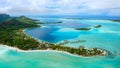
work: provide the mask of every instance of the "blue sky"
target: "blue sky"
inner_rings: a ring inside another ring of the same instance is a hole
[[[28,14],[33,15],[31,14],[38,15],[70,15],[85,16],[95,16],[93,15],[100,16],[113,16],[120,17],[120,0],[0,0],[0,13],[6,13],[14,15],[15,14],[21,15]]]

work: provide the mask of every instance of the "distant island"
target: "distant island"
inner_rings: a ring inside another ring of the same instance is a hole
[[[101,25],[97,25],[95,26],[83,28],[74,28],[77,30],[91,30],[93,28],[99,28],[103,26]]]
[[[19,49],[26,50],[56,50],[70,52],[68,53],[84,56],[94,56],[99,55],[104,56],[102,55],[107,55],[107,51],[102,49],[97,48],[87,49],[83,47],[85,46],[80,46],[79,48],[75,48],[66,46],[63,46],[59,44],[55,44],[41,41],[39,41],[31,37],[26,35],[27,34],[24,34],[23,30],[27,28],[29,28],[42,27],[39,25],[38,24],[37,20],[31,19],[24,16],[16,17],[11,17],[8,15],[4,14],[0,14],[1,19],[2,19],[0,23],[0,44],[6,45],[19,48]],[[97,26],[93,27],[95,28],[98,28],[102,26],[99,25]]]
[[[120,22],[120,20],[113,20],[111,21]]]
[[[61,21],[57,21],[59,22],[40,22],[40,24],[58,24],[63,22]]]
[[[10,18],[11,17],[7,14],[0,14],[0,22],[3,22],[5,20]]]

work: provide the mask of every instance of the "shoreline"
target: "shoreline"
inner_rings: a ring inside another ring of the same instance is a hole
[[[0,46],[4,46],[9,48],[10,49],[11,49],[17,52],[25,52],[23,53],[28,52],[50,52],[61,53],[66,54],[72,56],[85,58],[89,58],[98,56],[99,55],[89,56],[85,56],[74,54],[69,53],[69,52],[57,50],[48,50],[50,49],[44,50],[23,50],[16,47],[14,47],[6,45],[0,44]],[[103,52],[106,54],[107,54],[107,52]],[[99,57],[101,56],[100,54]],[[105,54],[105,56],[106,56],[106,55]]]
[[[100,55],[88,56],[79,55],[70,53],[66,51],[56,50],[52,50],[48,49],[44,50],[22,50],[18,48],[17,49],[23,52],[27,52],[25,51],[30,52],[40,52],[38,51],[47,52],[59,52],[63,53],[74,56],[81,57],[89,57],[102,56],[104,55],[105,57],[107,55],[107,51],[106,50],[101,54],[103,55]],[[23,33],[27,36],[29,36],[29,37],[34,39],[40,43],[43,42],[48,43],[50,42],[43,41],[29,35],[25,33],[25,30],[29,29],[27,28],[25,29],[23,29]],[[55,43],[54,42],[54,44],[55,44]],[[101,50],[102,50],[102,49],[101,48]]]
[[[85,56],[74,54],[68,53],[70,52],[56,50],[22,50],[18,48],[9,46],[7,45],[0,44],[0,48],[1,46],[5,47],[9,47],[8,48],[17,52],[25,52],[23,53],[30,52],[50,52],[61,53],[66,54],[71,56],[78,57],[86,58],[97,57],[95,56]]]
[[[31,51],[35,50],[40,51],[54,51],[68,53],[74,55],[83,56],[87,57],[85,56],[105,56],[107,53],[105,50],[96,48],[88,49],[84,48],[84,46],[80,46],[79,48],[75,48],[66,46],[59,45],[57,44],[44,41],[41,40],[32,36],[27,34],[26,32],[25,34],[25,30],[29,29],[27,28],[38,27],[37,24],[32,24],[30,25],[25,23],[21,17],[13,19],[12,19],[4,23],[7,24],[5,23],[9,24],[7,23],[12,22],[11,24],[14,24],[14,21],[17,21],[17,24],[19,21],[23,21],[18,25],[18,24],[12,26],[7,25],[9,26],[9,29],[7,30],[11,31],[11,30],[15,33],[11,33],[15,35],[11,35],[13,36],[8,35],[7,36],[7,32],[4,32],[4,31],[3,27],[1,30],[3,29],[3,33],[5,33],[6,33],[7,38],[6,37],[4,41],[4,38],[2,42],[1,43],[1,44],[3,43],[5,45],[10,46],[18,49],[15,49],[23,52],[24,50],[24,52],[27,51]],[[26,17],[22,17],[26,19],[26,23],[28,21],[29,23],[29,19],[26,18]],[[15,28],[13,28],[17,25],[18,27],[17,31],[18,30],[17,32]],[[33,22],[35,21],[30,21],[30,23]],[[5,26],[3,25],[5,24],[1,25],[1,26]],[[26,24],[25,26],[22,24]],[[4,37],[4,36],[5,35],[1,36]],[[21,20],[16,20],[19,19]],[[6,29],[8,28],[7,26]],[[12,41],[10,40],[13,39]],[[21,27],[22,26],[24,27]],[[17,37],[19,38],[16,38]],[[11,39],[8,39],[9,38]]]

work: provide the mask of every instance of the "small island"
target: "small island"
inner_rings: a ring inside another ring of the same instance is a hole
[[[74,28],[77,30],[87,30],[87,31],[92,29],[90,28]]]
[[[120,22],[120,20],[112,20],[110,21]]]
[[[85,46],[81,46],[78,48],[76,48],[65,46],[58,44],[54,44],[46,42],[40,41],[37,40],[31,37],[26,35],[27,34],[24,34],[23,30],[27,28],[41,27],[36,20],[28,18],[24,16],[16,17],[12,17],[8,18],[6,15],[6,20],[4,17],[4,21],[0,22],[0,44],[6,45],[19,48],[19,49],[26,50],[54,50],[65,51],[72,54],[83,56],[93,56],[100,55],[102,56],[107,54],[107,51],[102,49],[97,48],[87,49],[83,47]]]
[[[101,25],[92,26],[95,28],[99,28],[103,26]]]
[[[61,21],[57,21],[59,22],[41,22],[38,24],[58,24],[63,22]]]
[[[92,29],[93,28],[99,28],[103,26],[101,25],[97,25],[95,26],[83,28],[74,28],[77,30],[83,30],[88,31]]]

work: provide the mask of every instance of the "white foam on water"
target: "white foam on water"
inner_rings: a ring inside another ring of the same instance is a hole
[[[0,57],[6,56],[5,55],[9,49],[9,47],[2,45],[0,45]]]

